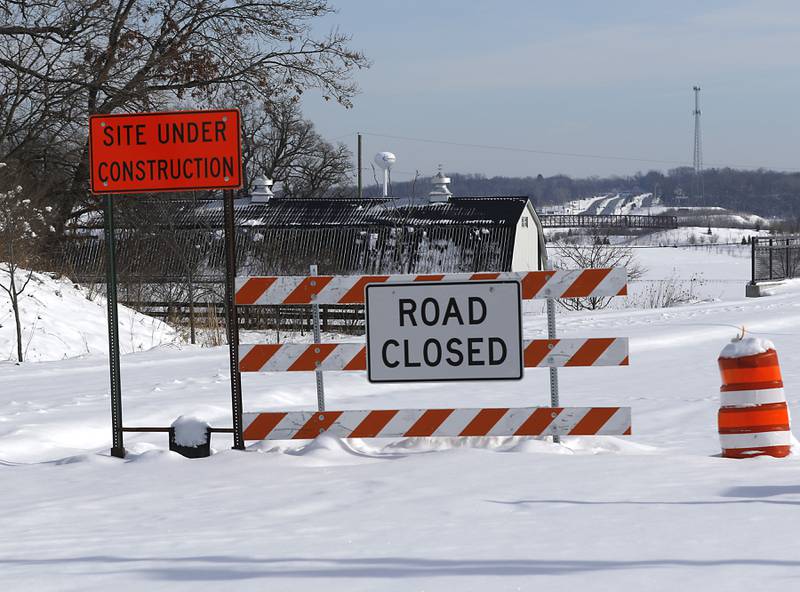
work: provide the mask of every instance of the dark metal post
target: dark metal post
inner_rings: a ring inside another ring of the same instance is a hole
[[[773,268],[773,240],[771,237],[769,240],[769,278],[770,280],[774,279]]]
[[[790,259],[789,242],[788,238],[784,240],[785,256],[784,278],[788,278],[792,277],[790,270]]]
[[[754,285],[756,284],[756,254],[757,238],[753,236],[750,240],[751,244],[751,284]]]
[[[357,136],[357,195],[358,199],[362,199],[363,186],[362,181],[362,136],[359,132]]]
[[[111,455],[118,458],[125,458],[125,452],[123,438],[123,427],[119,339],[117,289],[117,280],[115,260],[115,236],[113,218],[113,198],[110,194],[105,196],[105,237],[106,253],[106,280],[107,314],[109,341],[109,358],[111,393],[112,439]]]
[[[230,363],[231,397],[234,442],[233,449],[240,450],[245,450],[243,436],[243,408],[241,382],[241,376],[239,368],[239,342],[238,319],[235,301],[236,258],[236,250],[234,216],[234,195],[232,190],[223,190],[225,239],[226,271],[225,293],[226,313],[226,324]]]

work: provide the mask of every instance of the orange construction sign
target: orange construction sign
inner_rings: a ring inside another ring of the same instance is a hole
[[[238,109],[224,110],[188,111],[128,114],[90,115],[90,169],[91,189],[94,194],[162,192],[207,189],[236,189],[242,186],[240,131],[240,117]]]

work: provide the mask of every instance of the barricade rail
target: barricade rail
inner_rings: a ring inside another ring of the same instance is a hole
[[[501,436],[548,436],[631,435],[631,413],[628,407],[580,407],[564,408],[542,407],[493,408],[374,410],[270,412],[244,414],[244,440],[272,440],[311,439],[324,432],[343,438],[458,437]]]
[[[523,299],[606,297],[627,295],[627,276],[625,268],[556,270],[525,272],[489,272],[468,274],[460,273],[416,275],[310,276],[269,276],[236,278],[236,305],[297,304],[364,304],[364,288],[371,283],[446,282],[466,281],[507,280],[520,281]]]
[[[366,344],[342,342],[309,344],[290,343],[268,344],[240,344],[239,359],[241,372],[344,371],[366,371]],[[525,367],[616,366],[628,365],[628,338],[578,338],[574,339],[541,339],[525,340],[523,358]]]

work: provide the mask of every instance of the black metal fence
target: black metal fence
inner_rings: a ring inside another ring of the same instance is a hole
[[[240,275],[307,275],[310,264],[317,264],[321,274],[341,274],[473,272],[487,270],[510,271],[515,235],[513,227],[503,226],[476,227],[457,225],[424,228],[387,226],[314,228],[282,228],[240,227],[235,234]],[[147,314],[190,327],[212,325],[223,319],[224,257],[222,235],[215,229],[149,228],[139,229],[118,229],[116,239],[119,298],[121,302]],[[105,247],[102,234],[92,233],[67,238],[57,256],[57,268],[73,280],[102,290],[105,266]],[[242,329],[310,330],[311,306],[290,308],[262,307],[257,311],[242,310]],[[322,310],[323,329],[349,333],[363,330],[363,306],[349,307],[327,307]]]
[[[751,237],[751,283],[755,284],[759,282],[778,280],[800,277],[800,236],[777,236],[773,237]]]
[[[674,229],[678,227],[678,221],[676,216],[655,215],[602,215],[580,214],[548,214],[539,216],[543,228],[604,228],[615,229],[634,228],[657,229]]]

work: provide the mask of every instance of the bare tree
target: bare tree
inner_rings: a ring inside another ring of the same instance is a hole
[[[362,54],[347,47],[350,38],[336,30],[320,37],[312,31],[312,22],[333,10],[327,0],[252,0],[245,2],[217,2],[199,0],[0,0],[0,12],[5,18],[0,30],[0,68],[33,81],[55,98],[50,104],[78,105],[81,111],[75,120],[83,122],[87,115],[140,109],[153,111],[166,105],[192,105],[207,103],[224,88],[235,86],[240,93],[271,102],[302,94],[308,87],[321,89],[325,100],[335,100],[347,107],[357,88],[350,78],[352,71],[369,65]],[[82,148],[75,162],[70,191],[64,193],[56,211],[59,233],[80,202],[87,198],[88,150],[84,137],[80,139]]]
[[[36,242],[48,226],[45,219],[45,211],[37,208],[33,205],[31,199],[24,196],[22,186],[12,185],[8,190],[0,190],[0,287],[9,297],[14,318],[16,331],[17,357],[19,362],[23,362],[22,329],[20,314],[20,297],[25,291],[33,276],[33,266],[36,250]],[[0,167],[5,168],[5,163],[0,163]]]
[[[627,269],[628,280],[640,279],[647,271],[636,261],[633,249],[622,246],[614,246],[607,244],[603,237],[594,236],[592,244],[561,244],[554,246],[554,267],[562,269],[577,269],[623,267]],[[610,302],[612,298],[589,297],[558,300],[560,304],[569,310],[596,310],[606,308]]]
[[[250,103],[243,108],[243,160],[246,177],[251,180],[256,174],[264,174],[276,181],[282,181],[284,194],[288,197],[316,198],[337,195],[337,191],[348,191],[342,187],[348,182],[352,167],[350,150],[343,144],[334,145],[324,140],[316,131],[312,123],[303,118],[296,101],[287,100],[279,103]]]

